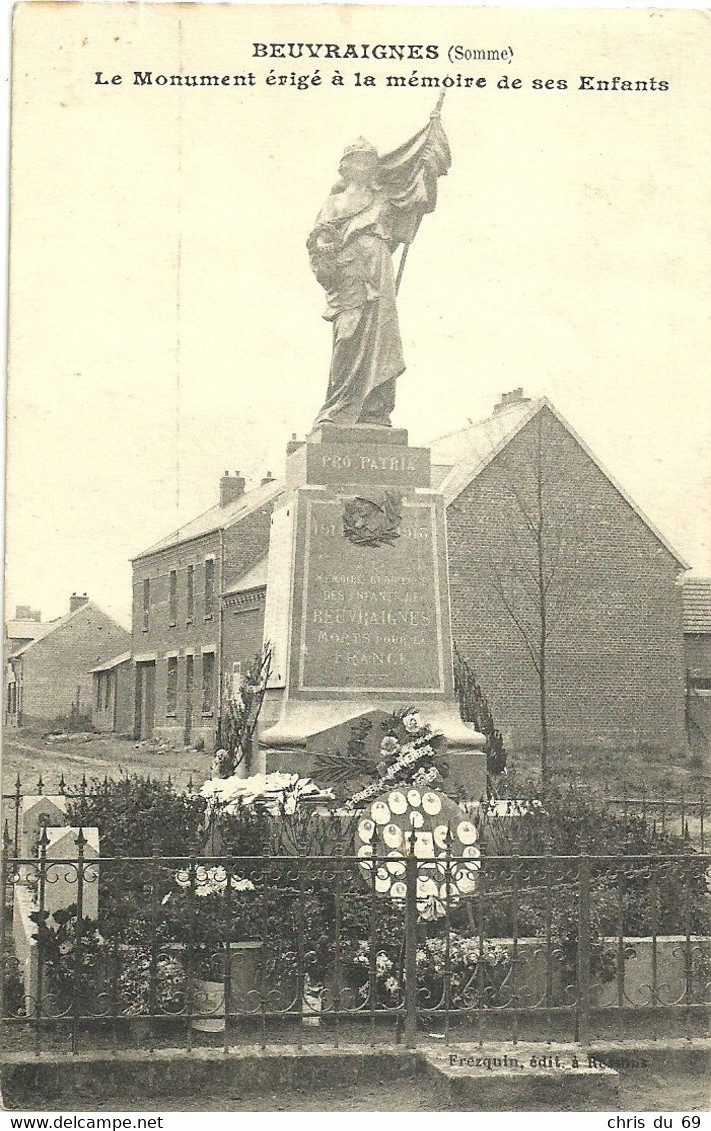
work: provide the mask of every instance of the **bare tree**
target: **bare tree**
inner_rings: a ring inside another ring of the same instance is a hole
[[[570,605],[571,586],[576,564],[576,504],[571,499],[562,457],[565,437],[555,417],[544,407],[499,454],[496,464],[500,479],[498,542],[493,536],[486,548],[493,586],[506,612],[521,638],[537,676],[540,735],[541,777],[549,781],[549,680],[552,636]]]

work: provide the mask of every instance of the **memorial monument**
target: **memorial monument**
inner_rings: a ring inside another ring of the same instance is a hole
[[[442,496],[431,488],[429,449],[409,447],[407,431],[391,426],[397,380],[405,370],[396,299],[408,252],[424,215],[435,210],[438,179],[450,169],[450,151],[440,118],[441,98],[426,127],[395,151],[382,156],[363,138],[346,148],[339,166],[340,178],[326,200],[307,243],[311,266],[326,295],[325,318],[333,324],[333,347],[326,399],[304,444],[290,443],[286,463],[286,491],[271,520],[265,635],[274,652],[262,744],[292,762],[342,741],[344,726],[357,719],[396,712],[411,703],[447,738],[449,760],[466,755],[461,777],[475,796],[484,792],[486,776],[483,736],[461,721],[454,694],[444,504]],[[396,276],[392,256],[401,247]]]

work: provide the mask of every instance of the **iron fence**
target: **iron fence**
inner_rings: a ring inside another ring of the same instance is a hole
[[[647,826],[657,831],[679,836],[697,845],[702,852],[706,852],[707,838],[706,826],[709,814],[708,803],[704,794],[689,796],[683,794],[658,796],[648,795],[645,790],[629,791],[623,788],[618,794],[606,792],[602,799],[604,805],[620,814],[625,819],[631,815],[638,815]]]
[[[18,772],[15,780],[12,792],[2,792],[2,825],[10,830],[11,841],[14,855],[18,855],[20,848],[20,829],[23,800],[29,797],[56,797],[79,801],[89,798],[110,788],[112,780],[106,775],[102,781],[95,779],[88,781],[84,773],[78,785],[71,785],[66,782],[63,772],[54,783],[47,783],[40,772],[35,783],[26,788]],[[191,774],[186,785],[180,788],[185,792],[193,795],[196,788]],[[172,787],[172,779],[169,773],[164,781],[167,787]],[[145,781],[151,781],[150,776],[145,774]]]
[[[259,857],[98,857],[81,829],[68,859],[51,856],[49,832],[41,830],[38,857],[18,859],[6,834],[0,880],[6,899],[2,918],[0,1000],[5,1048],[68,1049],[136,1043],[150,1050],[162,1045],[235,1044],[383,1042],[400,1041],[413,1048],[421,1039],[587,1040],[601,1033],[623,1039],[644,1025],[652,1037],[673,1031],[690,1037],[705,1031],[711,1002],[710,857],[691,852],[669,856],[495,856],[479,850],[454,857],[449,839],[437,855],[418,856],[415,837],[390,855]]]
[[[606,791],[603,795],[584,794],[586,800],[620,816],[624,820],[636,817],[647,830],[682,838],[702,853],[706,852],[708,840],[707,825],[711,813],[707,797],[702,793],[691,795],[648,795],[644,789],[631,791],[624,782],[619,792]],[[23,799],[27,796],[59,796],[80,801],[110,786],[110,779],[87,781],[85,774],[78,785],[68,785],[62,773],[54,786],[48,785],[40,774],[36,782],[27,790],[18,773],[12,792],[2,793],[2,822],[10,829],[14,855],[18,854],[20,847],[19,833]],[[531,810],[532,801],[500,798],[490,802],[491,810],[487,817],[485,813],[481,831],[485,837],[489,833],[493,849],[500,846],[500,837],[496,833],[496,826],[501,825],[497,813],[497,804],[503,817],[519,815]],[[189,794],[195,794],[196,788],[191,776],[183,790]],[[170,787],[172,782],[169,774],[164,782]]]

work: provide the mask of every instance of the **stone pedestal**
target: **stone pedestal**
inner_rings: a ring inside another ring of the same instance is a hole
[[[429,723],[446,735],[451,754],[466,753],[468,788],[478,796],[485,789],[484,737],[461,721],[454,693],[443,496],[430,488],[430,450],[408,447],[406,431],[368,426],[340,427],[324,425],[287,456],[285,496],[272,518],[264,637],[273,647],[273,667],[261,736],[263,746],[279,752],[279,766],[299,769],[297,755],[314,751],[316,737],[332,730],[377,708],[390,713],[415,704]]]
[[[65,825],[67,804],[65,795],[25,795],[22,800],[19,843],[19,858],[24,859],[36,859],[37,849],[40,831],[43,826],[54,827]],[[36,875],[36,869],[34,865],[23,864],[19,866],[21,881],[25,881],[27,877]]]
[[[45,909],[51,914],[58,910],[63,910],[78,902],[79,873],[77,837],[80,831],[78,827],[65,827],[48,828],[47,860],[45,894]],[[84,827],[81,831],[85,839],[82,872],[82,918],[98,920],[99,876],[99,830],[94,827]]]

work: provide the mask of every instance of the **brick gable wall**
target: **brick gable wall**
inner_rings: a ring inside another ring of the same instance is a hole
[[[272,507],[269,503],[234,526],[226,530],[224,536],[225,569],[224,588],[227,589],[236,582],[263,557],[268,553]]]
[[[497,723],[517,746],[539,741],[538,679],[522,638],[504,604],[508,602],[530,633],[537,629],[539,601],[531,575],[538,565],[530,537],[525,531],[519,503],[534,515],[539,479],[545,482],[544,503],[551,562],[558,552],[557,572],[550,589],[551,600],[559,606],[558,621],[548,643],[549,724],[551,740],[586,745],[645,745],[673,749],[684,741],[682,611],[677,562],[546,407],[447,509],[453,636],[459,648],[474,667],[492,705]]]
[[[20,659],[22,686],[22,723],[49,722],[58,717],[68,717],[79,694],[79,713],[91,718],[93,690],[91,669],[132,647],[130,634],[99,609],[90,604],[85,606],[73,617],[33,645]]]

